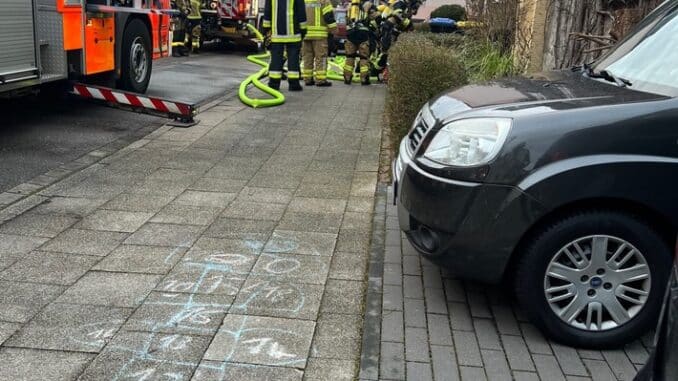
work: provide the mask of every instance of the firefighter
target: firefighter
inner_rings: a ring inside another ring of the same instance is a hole
[[[186,37],[185,44],[186,48],[194,53],[199,53],[201,33],[201,28],[202,16],[201,12],[202,4],[201,0],[183,0],[186,1],[190,1],[188,8],[189,12],[187,15],[188,26],[186,32]]]
[[[408,0],[408,9],[409,15],[416,15],[423,2],[422,0]]]
[[[392,44],[397,38],[398,32],[397,28],[402,18],[405,8],[405,3],[401,0],[390,0],[389,6],[385,7],[384,11],[382,15],[383,21],[381,25],[380,35],[381,37],[381,45],[384,53],[386,54],[390,48]]]
[[[352,81],[353,73],[355,69],[355,58],[359,57],[359,68],[361,85],[370,85],[369,74],[369,57],[370,53],[369,42],[370,35],[369,24],[369,13],[365,11],[365,7],[361,7],[360,0],[352,0],[349,9],[347,17],[347,39],[345,43],[346,59],[344,66],[344,83],[350,85]],[[367,7],[371,7],[371,3],[366,2]]]
[[[320,87],[324,87],[333,85],[327,79],[327,58],[329,50],[328,37],[332,35],[337,27],[332,5],[329,0],[305,0],[307,23],[308,21],[307,33],[302,43],[302,48],[304,65],[303,72],[303,78],[307,86],[316,85]],[[315,81],[314,78],[314,68],[315,70]]]
[[[301,43],[307,32],[306,14],[304,0],[266,0],[263,24],[264,31],[271,34],[271,41],[270,48],[271,56],[269,68],[269,87],[279,91],[282,77],[283,63],[285,51],[287,52],[288,69],[287,76],[290,91],[303,91],[299,81],[300,73],[300,55]]]
[[[384,5],[380,7],[384,10],[381,15],[382,21],[380,27],[380,39],[381,53],[373,60],[373,64],[378,71],[382,70],[386,67],[388,58],[388,51],[392,45],[397,39],[401,32],[412,30],[412,24],[410,18],[410,9],[408,3],[403,0],[390,0],[389,5]],[[420,4],[419,0],[415,0],[410,3],[415,4],[417,11]]]
[[[374,56],[377,56],[380,50],[379,43],[379,30],[381,22],[381,15],[376,6],[372,2],[368,1],[363,4],[363,8],[364,12],[368,15],[369,25],[368,23],[369,33],[369,52],[370,62],[372,62]],[[372,70],[374,67],[372,64]]]
[[[180,14],[173,16],[172,21],[174,27],[172,45],[172,54],[174,57],[185,56],[189,54],[185,44],[186,40],[187,20],[187,14],[191,12],[188,6],[186,0],[172,0],[171,4],[172,8],[178,10]]]

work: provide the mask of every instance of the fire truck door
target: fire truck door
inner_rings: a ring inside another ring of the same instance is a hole
[[[20,0],[0,0],[0,86],[14,82],[38,77],[37,59],[35,49],[34,28],[34,6],[32,1]]]

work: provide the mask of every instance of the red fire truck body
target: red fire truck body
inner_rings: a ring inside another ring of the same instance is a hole
[[[140,93],[145,92],[151,77],[152,60],[168,56],[170,44],[170,0],[1,0],[0,5],[0,52],[0,95],[12,95],[47,83],[64,80],[87,81],[91,79],[115,81],[117,88]]]
[[[217,39],[223,42],[232,42],[240,43],[255,39],[255,35],[247,26],[248,23],[258,29],[260,18],[260,11],[259,0],[208,0],[204,9],[202,10],[203,20],[202,26],[203,40],[208,41]]]

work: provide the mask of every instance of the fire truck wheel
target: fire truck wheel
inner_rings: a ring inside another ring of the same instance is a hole
[[[139,93],[144,93],[148,86],[150,80],[152,68],[152,60],[151,41],[149,32],[145,25],[141,20],[135,19],[128,24],[123,34],[121,57],[121,76],[119,82],[119,87],[123,89]]]

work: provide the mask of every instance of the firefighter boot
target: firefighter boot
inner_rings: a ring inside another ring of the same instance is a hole
[[[312,86],[316,85],[316,83],[312,78],[310,79],[306,79],[305,81],[305,85],[308,86]],[[321,86],[319,81],[318,86]]]
[[[332,83],[327,80],[321,80],[316,83],[316,86],[321,87],[328,87],[332,86]]]
[[[276,78],[271,78],[268,83],[268,86],[273,89],[277,91],[281,90],[280,89],[280,86],[281,80]]]
[[[371,83],[369,77],[367,77],[361,81],[361,85],[366,86],[366,85],[370,85]]]
[[[300,83],[299,79],[290,79],[288,80],[289,84],[289,91],[302,91],[303,89]]]

